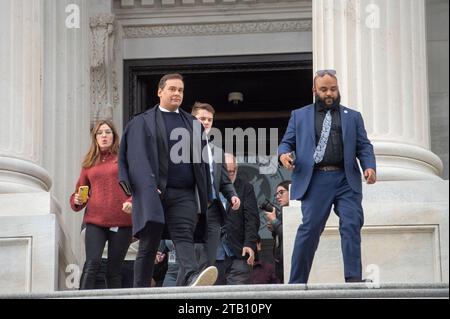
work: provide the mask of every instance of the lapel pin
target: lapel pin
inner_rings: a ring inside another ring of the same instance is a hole
[[[348,113],[348,111],[346,110],[344,110],[344,113]]]

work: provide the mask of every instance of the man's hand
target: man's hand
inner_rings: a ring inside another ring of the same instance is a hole
[[[231,209],[235,211],[239,210],[240,206],[240,200],[237,196],[233,196],[231,199]]]
[[[247,264],[251,266],[253,266],[254,262],[254,252],[252,248],[248,247],[243,247],[242,254],[242,256],[245,256],[247,253],[249,256],[249,258],[247,260]]]
[[[293,159],[290,153],[285,153],[280,156],[280,160],[284,167],[289,170],[293,170],[295,166],[294,167]]]
[[[375,183],[377,178],[376,177],[376,171],[370,168],[364,171],[364,176],[366,180],[367,184],[373,184]]]
[[[122,211],[128,214],[131,214],[132,210],[132,203],[128,202],[124,202],[123,204]]]

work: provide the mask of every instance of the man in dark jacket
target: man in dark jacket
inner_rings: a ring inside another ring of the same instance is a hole
[[[260,221],[255,193],[252,185],[240,179],[236,179],[236,176],[238,168],[236,158],[230,154],[225,154],[225,161],[230,179],[233,183],[239,198],[241,199],[241,204],[239,209],[234,211],[223,198],[222,201],[226,207],[226,212],[225,223],[222,229],[221,243],[219,245],[216,262],[219,272],[217,284],[226,284],[230,285],[245,284],[249,284],[251,280],[251,272],[254,261]]]
[[[206,244],[196,244],[196,250],[199,261],[200,267],[215,265],[217,249],[220,241],[220,228],[224,222],[226,213],[219,197],[219,192],[223,195],[231,206],[232,210],[238,210],[240,206],[240,200],[236,193],[235,189],[228,175],[224,157],[224,153],[222,149],[212,143],[208,143],[209,163],[211,180],[213,192],[213,199],[207,211],[208,229]],[[203,124],[206,134],[209,135],[213,125],[215,111],[211,104],[206,103],[196,102],[193,107],[191,113],[194,116]]]
[[[178,74],[169,74],[162,77],[158,87],[159,105],[133,118],[126,126],[120,147],[119,166],[119,177],[120,183],[125,192],[133,196],[133,235],[141,240],[135,263],[134,287],[146,287],[150,286],[155,258],[165,224],[177,251],[180,267],[177,285],[213,285],[218,274],[216,267],[209,267],[200,273],[194,251],[194,233],[200,224],[205,232],[205,216],[211,196],[211,185],[209,177],[209,159],[201,155],[206,143],[203,126],[194,117],[180,108],[183,99],[184,85],[182,76]]]

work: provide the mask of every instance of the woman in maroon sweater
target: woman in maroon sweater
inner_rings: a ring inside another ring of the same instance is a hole
[[[119,137],[112,123],[105,120],[97,123],[91,132],[91,146],[82,163],[82,169],[74,192],[69,199],[73,211],[80,211],[87,206],[84,218],[86,226],[85,246],[86,258],[80,282],[80,289],[94,289],[96,276],[100,268],[103,250],[108,240],[108,255],[106,277],[107,288],[121,288],[121,267],[132,238],[131,203],[131,197],[127,197],[119,186],[118,179],[118,165],[117,156],[119,148]],[[89,197],[84,203],[78,193],[79,186],[89,186]]]

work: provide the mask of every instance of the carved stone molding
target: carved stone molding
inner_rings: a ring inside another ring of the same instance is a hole
[[[148,25],[124,26],[124,34],[125,38],[141,38],[164,37],[183,36],[236,34],[259,33],[294,32],[312,31],[312,20],[308,19],[303,20],[266,21],[259,21],[232,23],[218,23],[196,24],[159,25]]]
[[[196,6],[200,7],[209,6],[218,6],[229,5],[242,4],[275,3],[285,2],[284,3],[294,2],[298,0],[197,0],[199,1],[193,0],[133,0],[114,0],[115,6],[117,8],[125,9],[146,8],[148,7],[153,8],[176,7],[191,6]]]
[[[90,18],[91,40],[91,62],[90,66],[91,82],[91,125],[100,119],[105,119],[112,120],[113,116],[113,111],[118,103],[117,79],[113,68],[114,56],[113,50],[115,37],[114,36],[114,23],[115,19],[114,15],[108,14],[100,14]]]

